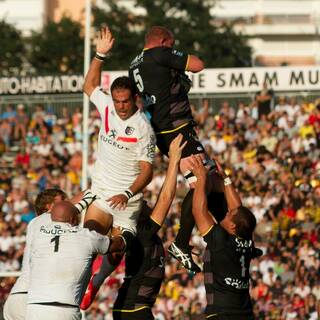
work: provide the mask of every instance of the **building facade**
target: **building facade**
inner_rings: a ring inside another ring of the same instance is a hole
[[[235,30],[249,36],[249,44],[253,48],[252,65],[274,66],[285,65],[314,65],[320,63],[320,0],[217,0],[215,5],[211,10],[213,22],[219,25],[224,22],[234,23]],[[45,23],[49,19],[57,21],[65,14],[78,21],[84,23],[84,12],[85,0],[0,0],[0,18],[12,23],[26,34],[29,34],[31,30],[39,30]],[[135,0],[118,0],[119,4],[134,12],[141,14],[145,10],[135,6]],[[108,5],[105,0],[91,0],[99,6]]]

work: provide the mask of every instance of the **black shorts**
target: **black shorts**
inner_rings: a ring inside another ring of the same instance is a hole
[[[130,312],[113,312],[113,319],[116,320],[154,320],[154,317],[150,308],[146,308],[138,311]]]
[[[180,132],[183,136],[183,142],[188,141],[182,152],[182,158],[188,157],[194,154],[204,153],[205,149],[200,142],[194,129],[195,123],[191,122],[175,130],[161,133],[157,133],[156,138],[157,136],[157,146],[163,155],[168,156],[169,147],[171,142]]]

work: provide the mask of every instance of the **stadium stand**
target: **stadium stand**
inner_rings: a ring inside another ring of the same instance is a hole
[[[278,98],[270,115],[258,119],[256,103],[231,105],[225,100],[217,113],[212,113],[206,102],[201,106],[194,106],[194,115],[199,125],[198,133],[209,154],[218,158],[228,170],[236,186],[240,191],[244,204],[252,209],[258,221],[256,233],[256,245],[264,250],[265,254],[251,264],[251,292],[257,319],[280,320],[298,319],[303,320],[315,320],[320,318],[320,277],[319,273],[320,231],[320,100],[311,103],[302,101],[298,103],[293,99]],[[29,117],[23,105],[7,106],[0,116],[0,272],[18,271],[21,264],[27,223],[35,216],[32,204],[38,192],[46,188],[58,186],[71,195],[79,191],[81,174],[81,127],[82,115],[79,109],[72,113],[66,110],[59,115],[40,106]],[[189,320],[204,319],[202,314],[205,306],[205,293],[202,273],[194,275],[181,268],[168,256],[166,268],[166,278],[154,311],[157,320]],[[123,262],[114,274],[106,281],[95,302],[86,314],[86,319],[112,320],[111,308],[124,273]],[[165,224],[160,233],[166,248],[173,240],[178,229],[180,205],[187,190],[182,176],[179,176],[176,197]],[[145,196],[152,205],[156,199],[166,171],[166,160],[159,154],[156,158],[154,179],[145,191]],[[90,115],[90,148],[89,173],[94,160],[99,123],[99,114],[93,110]],[[2,305],[14,282],[15,277],[1,277],[0,282],[0,300]],[[199,252],[203,252],[204,242],[195,229],[191,242]],[[195,260],[200,264],[202,255]]]

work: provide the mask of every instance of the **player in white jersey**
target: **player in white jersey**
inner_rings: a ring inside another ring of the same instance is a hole
[[[111,86],[111,96],[104,93],[100,87],[102,65],[106,55],[111,50],[114,40],[111,33],[107,27],[102,27],[97,42],[97,53],[91,64],[84,83],[84,91],[99,111],[101,118],[101,125],[99,134],[97,158],[92,179],[91,192],[99,197],[89,208],[85,217],[84,226],[105,235],[112,227],[112,235],[120,234],[124,230],[130,230],[132,234],[136,232],[136,226],[142,205],[142,191],[152,179],[153,167],[152,168],[155,150],[155,136],[152,128],[145,115],[136,105],[136,96],[128,77],[120,77],[114,80]],[[90,282],[85,298],[86,302],[82,303],[81,308],[86,309],[92,301],[98,289],[106,277],[111,274],[123,256],[108,255],[103,257],[102,264],[98,275],[93,278],[94,282]]]
[[[23,257],[21,274],[12,288],[10,293],[5,303],[3,313],[5,320],[21,320],[25,319],[26,311],[28,287],[29,267],[30,239],[37,225],[51,221],[50,214],[48,214],[54,202],[60,201],[66,199],[67,195],[60,189],[47,189],[40,193],[35,200],[35,208],[37,216],[28,224],[26,236],[26,243]]]
[[[106,55],[112,48],[114,40],[108,28],[102,27],[97,42],[97,53],[91,64],[85,79],[84,90],[99,112],[101,117],[101,125],[99,134],[97,158],[94,168],[91,191],[99,197],[88,210],[85,219],[84,225],[105,235],[109,230],[111,225],[135,232],[136,222],[142,205],[142,191],[152,178],[152,166],[155,149],[155,138],[154,133],[145,115],[137,108],[135,100],[136,96],[132,88],[128,77],[119,77],[111,84],[111,96],[104,93],[100,86],[102,64]]]
[[[79,308],[84,289],[83,285],[90,274],[92,259],[93,255],[98,254],[105,254],[108,252],[125,251],[126,243],[123,236],[114,237],[112,240],[95,232],[78,226],[79,221],[78,214],[79,212],[73,204],[67,201],[62,201],[55,204],[51,212],[51,221],[42,224],[38,224],[34,232],[30,241],[31,246],[30,255],[30,274],[26,320],[44,319],[48,320],[81,319],[81,314]]]
[[[38,194],[34,205],[37,217],[32,220],[28,225],[26,235],[26,240],[22,264],[21,274],[12,288],[10,293],[5,303],[3,312],[5,320],[20,320],[25,319],[27,302],[27,298],[29,282],[29,266],[31,245],[30,243],[35,231],[39,225],[51,222],[50,210],[54,204],[67,198],[66,193],[59,189],[53,189],[47,189]],[[76,207],[79,212],[88,207],[94,198],[91,193],[86,192],[77,195],[70,200],[72,203],[77,202]]]

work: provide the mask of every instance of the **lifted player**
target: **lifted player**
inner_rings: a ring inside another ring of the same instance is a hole
[[[142,205],[142,191],[152,178],[153,170],[152,166],[155,149],[155,137],[151,126],[143,113],[136,107],[136,96],[128,77],[117,78],[111,85],[111,96],[104,93],[100,87],[101,73],[103,63],[107,54],[112,48],[114,40],[110,31],[107,27],[102,27],[97,40],[97,52],[95,57],[92,61],[84,83],[84,91],[99,111],[102,120],[99,135],[97,157],[92,178],[91,192],[99,197],[89,208],[85,217],[84,226],[105,235],[112,227],[112,235],[120,234],[124,230],[129,230],[135,234],[137,221]],[[99,288],[107,276],[111,274],[121,260],[122,255],[105,255],[102,260],[102,266],[95,262],[93,273],[99,268],[99,273],[94,274],[89,284],[81,306],[82,309],[87,309],[92,302]]]
[[[129,69],[129,75],[130,79],[142,98],[144,110],[149,116],[157,137],[157,146],[164,155],[168,155],[170,142],[181,132],[187,144],[183,151],[180,165],[180,169],[192,188],[196,180],[189,168],[190,155],[199,154],[209,167],[214,167],[214,162],[206,157],[204,148],[199,141],[194,129],[195,123],[192,116],[188,95],[191,83],[184,71],[198,72],[204,69],[204,62],[197,57],[173,49],[175,40],[172,32],[161,26],[154,26],[146,33],[144,49],[131,63]],[[169,247],[169,252],[188,269],[195,272],[202,271],[193,261],[189,244],[190,237],[195,224],[192,214],[192,189],[183,200],[179,232],[175,241]]]

